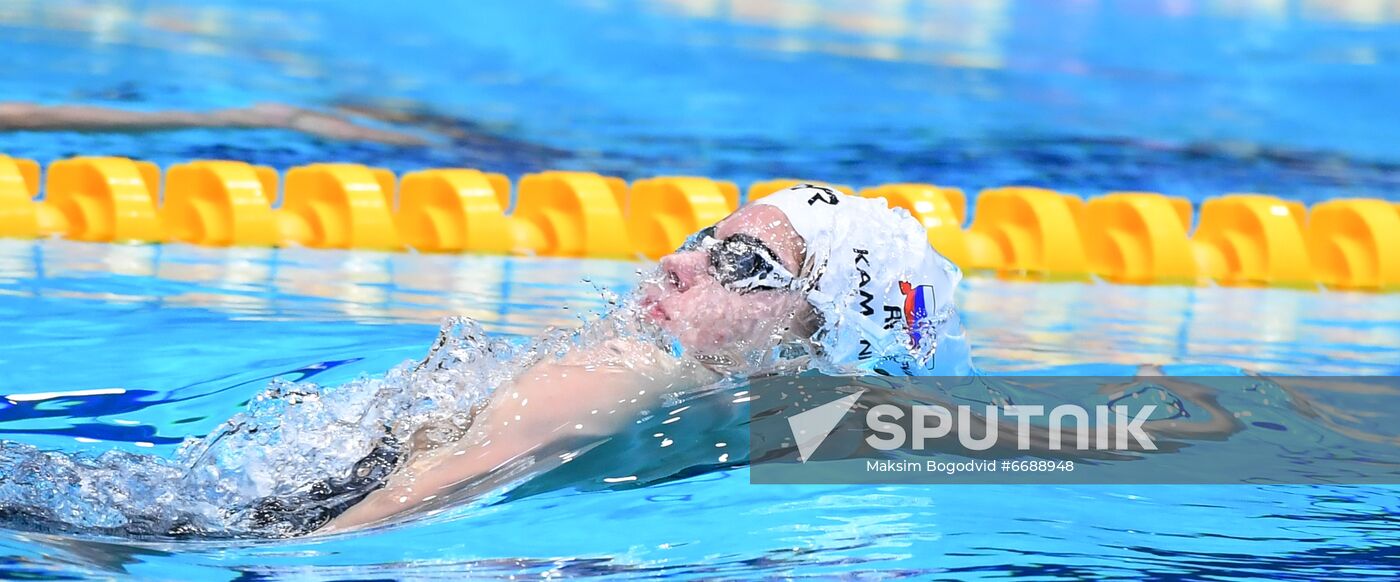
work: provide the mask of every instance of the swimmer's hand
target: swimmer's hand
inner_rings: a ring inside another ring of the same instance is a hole
[[[543,363],[526,371],[515,384],[498,388],[487,406],[475,418],[467,435],[455,443],[431,450],[417,452],[386,484],[322,528],[318,533],[336,532],[378,523],[432,501],[467,490],[487,491],[519,476],[509,469],[531,464],[531,473],[546,470],[562,462],[560,456],[625,430],[644,411],[659,408],[665,395],[694,389],[718,381],[718,375],[693,362],[680,360],[650,344],[615,339],[588,350],[573,353],[563,361]]]

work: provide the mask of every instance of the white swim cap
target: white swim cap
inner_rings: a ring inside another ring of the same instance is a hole
[[[778,207],[805,242],[806,254],[801,275],[809,280],[807,299],[822,320],[812,339],[823,349],[816,366],[825,373],[841,375],[877,373],[896,375],[962,375],[974,373],[966,337],[954,305],[954,291],[962,276],[958,267],[930,247],[925,229],[905,209],[890,209],[883,198],[865,198],[846,195],[825,187],[805,184],[777,192],[753,203]]]

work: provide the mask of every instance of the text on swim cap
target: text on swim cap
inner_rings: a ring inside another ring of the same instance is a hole
[[[818,201],[831,205],[837,205],[839,202],[839,198],[834,191],[828,188],[811,184],[802,184],[796,188],[810,188],[820,191],[811,197],[808,201],[809,206],[814,206]]]
[[[870,273],[860,265],[869,266],[868,250],[852,248],[852,250],[855,255],[854,261],[854,265],[860,279],[857,289],[862,298],[859,304],[861,308],[862,315],[867,317],[873,314],[874,310],[870,303],[875,297],[865,289],[871,281]]]

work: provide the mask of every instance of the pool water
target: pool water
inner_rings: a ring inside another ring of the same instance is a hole
[[[1297,486],[753,486],[743,467],[641,488],[612,490],[583,486],[415,519],[399,527],[314,540],[135,542],[112,537],[4,532],[0,537],[8,573],[129,575],[178,579],[245,575],[340,577],[446,575],[466,568],[478,576],[685,574],[706,577],[832,574],[877,568],[923,575],[967,576],[1015,573],[1068,577],[1273,571],[1311,579],[1353,561],[1357,576],[1385,571],[1396,537],[1396,488]],[[494,334],[526,336],[553,326],[570,326],[604,307],[606,292],[626,292],[639,265],[623,262],[315,251],[105,245],[59,241],[2,241],[0,250],[0,337],[7,338],[0,362],[8,373],[0,393],[27,395],[26,407],[0,411],[5,438],[58,450],[97,453],[114,448],[170,456],[183,439],[203,436],[244,407],[274,376],[334,385],[423,356],[444,315],[469,314]],[[1025,284],[973,277],[960,299],[980,366],[992,371],[1094,374],[1130,374],[1136,364],[1166,364],[1177,372],[1230,373],[1240,368],[1291,374],[1395,374],[1400,331],[1400,296],[1213,288],[1128,287],[1099,284]],[[1307,434],[1318,422],[1287,410],[1285,428]]]
[[[1113,189],[1150,189],[1199,199],[1227,191],[1261,191],[1306,201],[1345,196],[1397,198],[1396,116],[1386,115],[1400,82],[1400,14],[1384,2],[1022,2],[555,2],[529,12],[502,2],[452,6],[412,1],[379,6],[253,2],[7,2],[0,6],[0,52],[14,56],[0,82],[6,100],[95,103],[139,109],[220,107],[270,100],[317,107],[371,104],[416,112],[429,132],[455,131],[430,149],[329,142],[277,130],[195,130],[153,134],[0,132],[0,152],[47,161],[78,153],[128,155],[166,164],[196,158],[233,158],[285,167],[332,159],[406,170],[465,165],[514,174],[548,168],[585,169],[628,177],[688,172],[742,182],[787,174],[860,184],[924,180],[969,188],[1027,182],[1090,195]],[[0,527],[0,577],[134,577],[159,579],[474,577],[540,576],[851,577],[874,570],[919,577],[1253,576],[1286,579],[1395,576],[1400,488],[1380,486],[753,486],[743,467],[642,487],[603,487],[591,482],[504,502],[466,506],[390,528],[315,539],[139,541],[87,534],[41,534]],[[21,403],[0,408],[0,438],[54,450],[95,454],[114,449],[164,456],[238,412],[275,377],[339,385],[425,355],[444,316],[469,315],[497,336],[523,338],[594,315],[633,285],[640,263],[582,260],[0,241],[0,393]],[[1181,373],[1400,375],[1400,296],[1299,290],[1113,286],[1099,283],[1021,283],[971,276],[958,299],[979,366],[994,373],[1129,374],[1140,364],[1161,364]],[[1324,430],[1313,417],[1271,408],[1266,412],[1292,435]]]

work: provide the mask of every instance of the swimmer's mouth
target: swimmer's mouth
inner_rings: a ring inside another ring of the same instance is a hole
[[[648,318],[658,322],[669,321],[670,319],[664,308],[660,305],[659,301],[648,298],[643,301],[642,306],[645,314]]]

